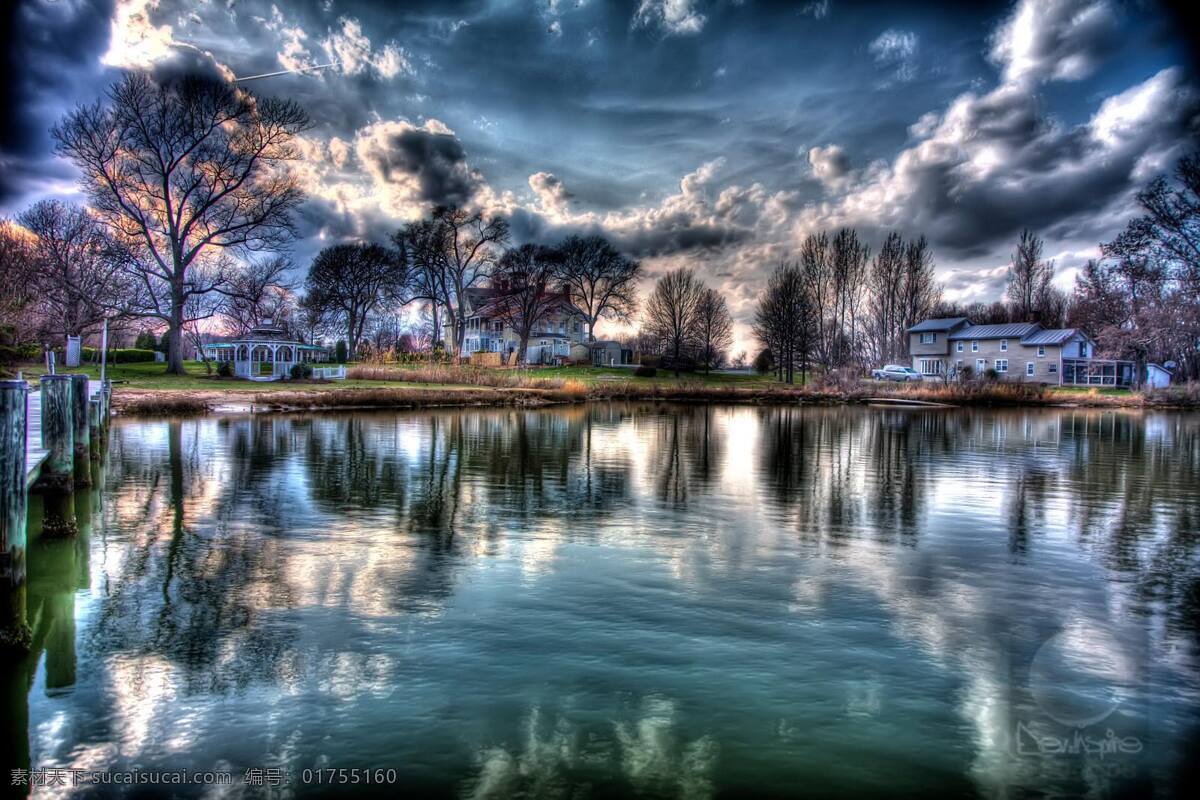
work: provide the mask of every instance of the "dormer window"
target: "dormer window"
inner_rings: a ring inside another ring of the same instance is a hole
[[[926,333],[921,333],[920,339],[921,344],[931,344],[935,343],[936,339],[936,334],[931,332]]]

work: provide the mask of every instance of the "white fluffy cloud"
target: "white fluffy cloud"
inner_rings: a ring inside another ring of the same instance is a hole
[[[657,29],[666,35],[688,36],[697,34],[703,29],[706,22],[706,16],[697,10],[695,0],[641,0],[632,20],[632,26]]]
[[[339,28],[331,31],[320,43],[327,56],[343,74],[356,75],[371,69],[382,78],[389,79],[402,73],[412,74],[413,70],[407,53],[394,43],[389,43],[377,51],[373,49],[371,41],[363,32],[361,24],[356,18],[343,17],[338,20]]]
[[[538,199],[539,204],[544,211],[556,218],[565,218],[569,211],[569,202],[572,197],[561,180],[552,173],[543,171],[531,175],[528,180],[529,185]]]
[[[158,8],[160,0],[118,0],[113,12],[110,45],[102,60],[105,65],[121,68],[147,68],[170,55],[174,44],[172,27],[168,25],[155,25],[151,22],[150,13]]]
[[[918,37],[914,32],[894,29],[890,29],[883,32],[867,46],[877,65],[889,70],[893,79],[902,82],[907,82],[916,78],[916,57],[918,46]]]
[[[1021,0],[1011,15],[992,36],[991,58],[1003,67],[1005,80],[1011,82],[1054,80],[1078,80],[1090,74],[1102,59],[1118,26],[1115,13],[1107,0]]]
[[[828,187],[836,187],[842,185],[849,176],[849,160],[843,148],[837,145],[831,144],[823,147],[812,147],[808,152],[808,161],[814,177],[824,185]]]

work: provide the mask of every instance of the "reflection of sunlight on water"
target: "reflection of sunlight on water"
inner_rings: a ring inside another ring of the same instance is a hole
[[[175,715],[165,716],[159,713],[176,699],[175,665],[161,657],[118,654],[108,658],[106,665],[110,680],[107,693],[113,704],[115,716],[120,720],[121,753],[128,758],[142,751],[149,742],[157,743],[160,735],[159,728],[169,718],[175,726],[178,719]],[[183,735],[186,727],[173,731],[176,736]]]

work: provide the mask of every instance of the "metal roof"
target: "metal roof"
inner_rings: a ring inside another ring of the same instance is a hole
[[[1079,331],[1073,328],[1067,329],[1050,329],[1040,330],[1030,334],[1021,340],[1022,344],[1031,345],[1060,345],[1066,342],[1075,336]]]
[[[949,338],[953,340],[1006,339],[1020,339],[1040,329],[1038,323],[1012,323],[996,325],[971,325],[951,333]]]
[[[951,330],[956,327],[963,324],[969,324],[968,318],[964,317],[955,317],[953,318],[938,318],[925,320],[909,328],[908,333],[917,332],[944,331]]]

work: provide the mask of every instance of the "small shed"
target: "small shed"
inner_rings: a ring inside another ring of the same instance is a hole
[[[289,377],[293,366],[300,363],[324,362],[328,360],[328,352],[326,348],[289,339],[285,331],[273,325],[271,319],[265,319],[246,334],[227,342],[204,344],[204,352],[207,357],[218,362],[232,362],[234,376],[257,380],[270,381]]]
[[[621,347],[621,343],[613,340],[594,341],[590,346],[591,352],[591,363],[595,366],[610,366],[623,365],[632,363],[632,351]]]
[[[1165,388],[1169,386],[1172,378],[1172,372],[1170,367],[1174,365],[1168,362],[1168,365],[1161,365],[1154,363],[1148,363],[1146,366],[1146,386],[1152,388]]]

